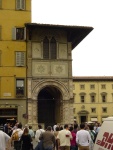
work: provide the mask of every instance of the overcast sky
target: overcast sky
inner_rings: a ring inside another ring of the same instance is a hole
[[[39,23],[51,24],[55,24],[85,26],[90,26],[94,28],[94,29],[75,49],[74,48],[72,53],[73,63],[73,76],[112,76],[113,74],[113,21],[113,0],[32,0],[32,22]]]

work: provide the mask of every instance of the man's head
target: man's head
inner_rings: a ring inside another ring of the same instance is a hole
[[[85,128],[85,124],[83,122],[81,125],[80,123],[80,128],[83,129]]]
[[[39,127],[37,128],[42,129],[42,126],[40,125],[37,126]]]
[[[51,131],[52,129],[51,125],[50,127],[49,125],[47,128],[47,131]]]
[[[68,129],[68,124],[65,124],[64,127],[64,129]]]
[[[22,124],[20,122],[18,125],[18,128],[22,129]]]

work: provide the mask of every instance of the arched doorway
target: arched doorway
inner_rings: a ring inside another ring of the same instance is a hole
[[[45,125],[45,128],[49,125],[53,126],[55,123],[59,123],[61,122],[61,118],[60,114],[62,107],[61,103],[62,97],[61,93],[56,87],[52,86],[47,86],[43,88],[39,93],[37,99],[37,108],[38,112],[37,110],[38,115],[37,113],[38,119],[38,123],[41,123]]]

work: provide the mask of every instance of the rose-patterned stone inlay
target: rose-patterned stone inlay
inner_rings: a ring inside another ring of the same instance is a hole
[[[64,71],[63,70],[62,65],[61,67],[60,65],[56,67],[56,72],[60,73]]]
[[[37,67],[38,72],[43,73],[45,70],[44,66],[42,65],[41,65]]]

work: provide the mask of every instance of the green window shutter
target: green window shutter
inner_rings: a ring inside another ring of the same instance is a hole
[[[16,9],[19,10],[25,10],[25,0],[16,0]]]
[[[24,10],[25,10],[25,0],[21,0],[21,9]]]
[[[20,9],[21,1],[22,0],[16,0],[16,9],[19,10]]]
[[[2,7],[2,0],[0,0],[0,10]]]
[[[16,27],[12,28],[12,40],[16,40],[16,28],[14,28]]]
[[[2,27],[0,25],[0,41],[2,37],[1,38],[2,34],[1,36],[2,32]]]

